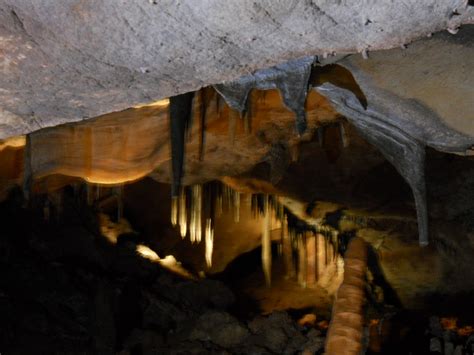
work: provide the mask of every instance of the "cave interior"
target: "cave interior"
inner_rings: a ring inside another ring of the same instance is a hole
[[[127,94],[113,79],[134,85],[133,79],[103,67],[88,68],[91,82],[95,77],[114,76],[105,86],[109,94],[94,93],[94,102],[65,78],[44,73],[44,80],[62,84],[66,93],[43,93],[28,80],[38,80],[41,64],[32,51],[29,65],[4,60],[15,54],[7,33],[20,33],[24,40],[49,49],[51,39],[29,32],[42,17],[28,20],[28,7],[0,0],[0,18],[13,18],[0,25],[0,64],[5,62],[0,89],[0,354],[434,354],[453,355],[474,354],[474,111],[473,88],[474,32],[472,4],[465,3],[472,16],[462,27],[418,37],[400,47],[322,53],[313,49],[276,58],[273,63],[225,77],[221,80],[205,79],[191,91],[187,85],[171,94],[146,95],[149,99]],[[80,22],[59,24],[64,31],[94,19],[79,6]],[[43,56],[70,56],[70,46]],[[175,82],[187,77],[174,68]],[[79,62],[88,52],[76,47]],[[123,49],[130,58],[136,56],[123,42]],[[450,20],[465,16],[460,7]],[[160,85],[160,75],[155,83],[144,81],[139,85]],[[230,50],[222,55],[230,61],[235,59]],[[157,0],[139,6],[161,6]],[[33,113],[23,108],[39,106]]]

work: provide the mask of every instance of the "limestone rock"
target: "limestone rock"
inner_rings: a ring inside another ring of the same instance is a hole
[[[0,138],[27,133],[41,128],[88,118],[177,94],[195,90],[205,85],[220,83],[262,68],[307,55],[357,52],[397,47],[434,32],[448,28],[452,30],[464,23],[472,22],[473,9],[464,0],[426,0],[406,3],[352,2],[249,1],[233,0],[224,4],[214,0],[199,4],[191,0],[150,2],[145,0],[118,3],[112,0],[89,2],[76,1],[31,3],[27,0],[1,0],[0,5],[0,37],[2,41],[2,52],[0,56]]]

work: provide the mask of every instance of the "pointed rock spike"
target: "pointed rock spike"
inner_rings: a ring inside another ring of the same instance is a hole
[[[169,111],[170,128],[171,150],[172,172],[172,196],[178,196],[183,172],[185,141],[186,130],[192,113],[193,93],[187,93],[180,95],[174,96],[170,98]]]

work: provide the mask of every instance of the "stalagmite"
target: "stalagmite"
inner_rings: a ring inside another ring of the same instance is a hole
[[[230,107],[239,112],[244,112],[247,106],[248,95],[253,88],[262,90],[279,89],[284,103],[287,107],[295,113],[296,119],[296,129],[299,136],[305,132],[307,125],[306,120],[305,105],[308,88],[308,82],[311,72],[312,65],[315,61],[315,57],[311,56],[287,62],[270,68],[259,70],[252,74],[244,76],[232,82],[215,85],[214,87],[222,96]]]
[[[338,290],[332,311],[332,315],[330,324],[327,335],[325,351],[327,355],[351,354],[356,355],[361,354],[363,350],[364,324],[364,309],[366,288],[367,252],[367,245],[361,238],[355,238],[350,241],[345,257],[344,280]]]
[[[213,240],[214,236],[214,232],[212,226],[212,221],[209,217],[206,221],[205,238],[205,255],[206,263],[209,268],[212,266]]]
[[[187,231],[187,216],[186,195],[186,191],[184,187],[181,187],[180,191],[179,202],[179,220],[180,234],[183,239],[186,237]]]
[[[264,218],[262,226],[263,227],[262,234],[262,266],[264,274],[266,285],[269,286],[271,285],[272,253],[271,255],[271,217],[269,200],[269,196],[265,193],[263,200],[263,216]]]

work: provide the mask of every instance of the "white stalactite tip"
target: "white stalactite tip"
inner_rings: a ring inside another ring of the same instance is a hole
[[[363,59],[367,59],[369,58],[368,51],[369,50],[365,49],[363,50],[362,50],[361,54],[363,58]]]
[[[178,198],[177,196],[173,196],[171,202],[171,224],[174,226],[176,226],[178,217]]]

